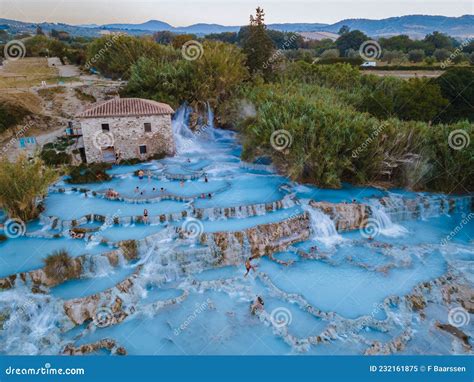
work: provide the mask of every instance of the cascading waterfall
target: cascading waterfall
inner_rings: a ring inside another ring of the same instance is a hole
[[[207,104],[207,120],[206,124],[201,126],[194,132],[189,128],[189,120],[192,110],[189,106],[185,105],[180,106],[176,112],[172,121],[172,127],[176,145],[177,153],[182,154],[192,152],[204,152],[207,150],[203,147],[203,143],[210,140],[215,141],[214,113],[208,102]]]
[[[378,233],[386,236],[395,237],[402,236],[408,232],[404,227],[398,224],[393,223],[389,215],[386,211],[384,206],[380,202],[379,200],[370,200],[371,212],[371,218],[375,221],[378,228]]]
[[[332,246],[339,243],[343,241],[342,236],[338,233],[334,223],[329,216],[325,214],[320,210],[316,208],[313,208],[307,204],[302,206],[305,211],[309,214],[311,223],[311,227],[313,235],[313,239],[321,242],[327,246]]]
[[[59,353],[63,346],[60,336],[62,330],[73,326],[69,319],[65,316],[62,301],[48,295],[38,294],[34,294],[28,291],[26,288],[18,288],[0,293],[0,311],[4,317],[2,326],[4,330],[0,330],[0,354],[33,355]]]

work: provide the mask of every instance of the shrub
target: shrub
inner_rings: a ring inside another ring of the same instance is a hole
[[[56,166],[70,164],[72,160],[72,158],[70,154],[63,152],[57,152],[54,150],[45,150],[43,149],[40,154],[41,159],[48,165],[52,166]]]
[[[94,183],[107,181],[111,179],[110,175],[105,172],[113,166],[107,163],[93,163],[91,164],[81,164],[77,166],[71,168],[69,173],[69,177],[66,181],[67,183],[72,184]]]
[[[82,272],[82,267],[80,263],[71,258],[66,250],[60,250],[54,252],[50,255],[44,260],[45,265],[44,270],[48,278],[56,282],[57,283],[61,283],[68,280],[80,277]]]
[[[10,216],[17,217],[25,221],[29,220],[35,217],[39,214],[39,206],[37,203],[37,198],[42,197],[46,192],[50,184],[57,178],[57,174],[55,170],[48,167],[37,157],[31,161],[25,156],[20,156],[16,162],[0,161],[0,204]]]

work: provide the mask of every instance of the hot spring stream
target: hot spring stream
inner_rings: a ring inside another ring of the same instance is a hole
[[[340,190],[328,190],[294,183],[276,173],[268,164],[240,162],[241,148],[234,133],[205,126],[195,135],[186,127],[186,110],[180,108],[173,123],[178,152],[177,156],[132,166],[115,166],[108,172],[114,177],[109,182],[83,185],[75,189],[62,180],[50,189],[41,218],[28,224],[26,234],[0,243],[0,354],[136,354],[145,355],[256,354],[471,354],[471,349],[456,336],[436,325],[462,321],[459,330],[473,337],[474,238],[470,196],[451,196],[394,190],[389,192],[346,185]],[[42,272],[45,257],[63,248],[79,262],[81,277],[54,285]],[[70,227],[86,228],[85,238],[73,239],[68,234]],[[250,307],[259,295],[265,304],[252,315]],[[254,269],[245,277],[245,259],[253,255]],[[104,197],[109,187],[120,194],[116,201]],[[135,174],[140,168],[146,173],[142,180]],[[141,221],[145,208],[148,212],[148,222]]]

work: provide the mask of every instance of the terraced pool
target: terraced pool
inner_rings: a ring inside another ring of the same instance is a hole
[[[113,177],[110,182],[81,185],[81,190],[75,190],[63,181],[51,187],[41,219],[27,225],[26,234],[0,243],[0,277],[4,290],[0,292],[0,354],[56,354],[107,338],[115,340],[116,349],[125,349],[128,354],[405,354],[470,354],[469,344],[438,327],[437,323],[451,323],[470,336],[474,336],[472,301],[474,282],[474,254],[471,197],[421,194],[400,190],[387,191],[346,185],[340,190],[326,190],[293,182],[275,173],[271,166],[240,162],[238,137],[234,133],[207,126],[196,137],[186,126],[186,112],[180,109],[173,124],[179,153],[175,157],[132,166],[114,166],[109,172]],[[42,273],[45,257],[63,248],[82,265],[82,278],[54,283]],[[68,232],[71,227],[87,228],[84,238],[72,239]],[[254,268],[247,276],[244,261],[252,255]],[[104,194],[111,188],[121,197],[111,201]],[[265,304],[251,309],[259,295]],[[105,354],[100,346],[91,348],[93,354]],[[146,174],[142,180],[135,175],[141,168]],[[310,200],[327,204],[315,206]],[[142,219],[146,208],[149,219]],[[357,218],[356,210],[365,215]]]

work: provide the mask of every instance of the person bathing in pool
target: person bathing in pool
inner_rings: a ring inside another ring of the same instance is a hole
[[[256,271],[257,267],[251,264],[251,262],[255,257],[253,256],[248,258],[247,259],[245,262],[246,272],[244,276],[245,278],[249,274],[251,270]]]

